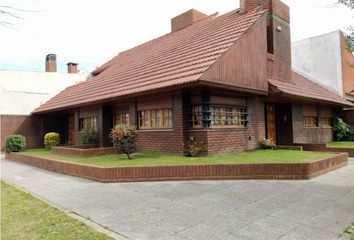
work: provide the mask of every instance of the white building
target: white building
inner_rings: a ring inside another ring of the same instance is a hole
[[[67,87],[78,83],[87,80],[90,74],[85,73],[80,73],[77,68],[77,63],[68,63],[68,73],[60,73],[56,72],[56,56],[53,54],[48,54],[45,63],[46,72],[14,71],[0,71],[0,146],[2,151],[4,146],[5,137],[12,134],[22,134],[27,138],[29,147],[37,147],[41,146],[42,140],[38,133],[43,131],[38,119],[31,115],[32,111]]]
[[[343,33],[339,30],[329,33],[298,41],[292,43],[292,68],[297,72],[309,78],[314,81],[319,83],[334,91],[339,95],[350,101],[354,101],[354,67],[350,66],[354,64],[354,55],[346,49],[346,45]]]
[[[87,77],[87,74],[69,74],[65,73],[43,72],[6,71],[0,71],[0,115],[28,115],[36,108],[67,87],[75,84],[81,81],[85,81]]]

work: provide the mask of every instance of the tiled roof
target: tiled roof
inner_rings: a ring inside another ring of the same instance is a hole
[[[256,9],[244,14],[240,14],[238,9],[218,17],[216,14],[207,17],[190,26],[175,32],[170,33],[158,38],[121,53],[94,71],[93,74],[96,75],[92,80],[67,88],[44,104],[37,108],[34,112],[44,112],[59,109],[63,109],[127,95],[198,81],[201,75],[237,41],[265,12]]]
[[[334,92],[329,90],[322,86],[318,84],[295,72],[292,72],[292,82],[287,82],[276,80],[269,79],[271,93],[281,93],[286,94],[292,96],[301,97],[312,100],[318,100],[329,103],[336,104],[342,106],[352,106],[352,104],[341,97]]]

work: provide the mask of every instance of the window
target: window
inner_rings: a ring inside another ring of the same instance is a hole
[[[192,127],[195,128],[202,127],[203,112],[202,111],[202,105],[197,105],[192,107]]]
[[[328,128],[332,127],[332,119],[328,117],[324,117],[326,118],[321,118],[321,127],[328,127]]]
[[[247,115],[246,108],[242,107],[235,107],[215,106],[211,106],[211,127],[246,127],[247,125]]]
[[[113,126],[115,126],[121,124],[129,126],[130,125],[129,120],[129,113],[118,113],[113,116]]]
[[[147,110],[139,111],[138,114],[138,122],[139,128],[143,129],[146,128],[171,128],[172,126],[172,110],[170,109],[160,109],[156,110]]]
[[[86,117],[84,118],[80,118],[79,121],[79,127],[80,131],[81,131],[85,129],[92,129],[97,130],[97,126],[96,121],[97,123],[96,117]]]
[[[309,116],[304,116],[304,127],[317,127],[317,117]]]
[[[318,107],[315,105],[305,104],[307,105],[303,105],[303,121],[304,127],[317,127],[318,125]]]
[[[191,121],[193,123],[191,124],[193,128],[208,127],[214,128],[229,127],[247,127],[248,121],[247,115],[247,111],[246,107],[238,107],[217,105],[205,106],[203,111],[203,105],[196,105],[192,107]]]

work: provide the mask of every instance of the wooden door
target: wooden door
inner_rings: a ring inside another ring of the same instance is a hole
[[[68,132],[68,142],[67,142],[69,145],[74,144],[74,134],[73,136],[75,129],[75,122],[74,115],[69,115],[68,118],[68,128],[67,126]]]
[[[275,104],[267,103],[266,106],[266,114],[267,124],[266,122],[267,128],[267,139],[269,139],[272,143],[276,144],[276,132],[275,115]]]

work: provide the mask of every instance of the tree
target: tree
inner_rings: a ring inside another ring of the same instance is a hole
[[[137,131],[135,127],[130,127],[125,125],[119,124],[121,125],[116,125],[111,131],[110,137],[113,144],[116,147],[119,153],[120,152],[124,153],[127,155],[128,159],[132,159],[131,154],[135,152],[137,149],[136,140],[137,142],[138,135]]]
[[[35,12],[35,11],[18,8],[13,5],[0,5],[0,26],[12,28],[14,28],[18,20],[24,20],[23,14],[26,12]]]

